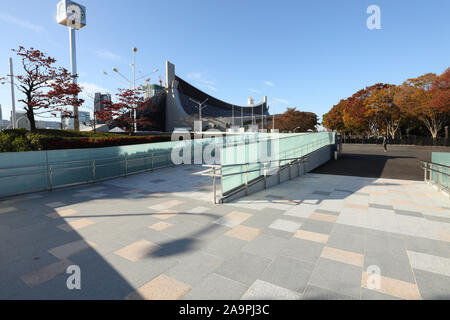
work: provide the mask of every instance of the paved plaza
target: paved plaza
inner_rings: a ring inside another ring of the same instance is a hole
[[[385,153],[381,144],[343,144],[339,161],[330,161],[315,170],[314,173],[345,175],[378,178],[385,178],[415,180],[424,180],[424,172],[421,168],[421,161],[431,162],[432,152],[450,152],[450,147],[410,146],[412,145],[388,145]]]
[[[420,181],[354,177],[311,173],[231,203],[213,205],[211,178],[199,174],[204,168],[196,166],[178,166],[95,184],[15,197],[0,202],[0,299],[450,299],[450,202],[448,197]],[[81,271],[81,290],[69,290],[66,284],[68,277],[67,266],[78,265]]]

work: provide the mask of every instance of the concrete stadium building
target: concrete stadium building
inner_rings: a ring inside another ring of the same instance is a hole
[[[166,60],[166,82],[163,90],[150,97],[147,104],[137,109],[137,117],[148,120],[149,124],[138,126],[138,131],[158,131],[171,132],[177,128],[187,128],[194,129],[194,121],[199,121],[199,103],[206,101],[202,106],[202,129],[214,128],[224,131],[233,127],[249,127],[252,125],[267,128],[267,122],[269,115],[266,96],[261,103],[250,106],[243,106],[230,104],[207,94],[176,75],[175,70],[175,65]]]

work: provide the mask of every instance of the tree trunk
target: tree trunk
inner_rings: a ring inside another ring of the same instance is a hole
[[[32,108],[31,107],[28,111],[26,108],[26,114],[30,124],[30,129],[31,131],[35,131],[36,129],[36,125],[35,120],[34,113]]]

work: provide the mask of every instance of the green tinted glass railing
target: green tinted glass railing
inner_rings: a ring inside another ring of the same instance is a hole
[[[442,186],[448,190],[450,190],[450,167],[449,169],[450,163],[450,152],[432,152],[432,162],[429,167],[432,169],[430,177],[433,182]],[[434,165],[433,163],[443,165],[443,166]]]
[[[250,134],[234,137],[236,145],[227,144],[222,150],[222,193],[225,194],[238,187],[263,175],[264,173],[264,163],[267,162],[267,169],[275,168],[286,164],[290,161],[285,159],[300,158],[327,145],[334,144],[334,134],[327,132],[321,132],[319,133],[283,134],[260,133],[254,134]]]

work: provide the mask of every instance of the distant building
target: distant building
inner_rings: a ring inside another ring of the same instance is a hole
[[[175,72],[175,65],[166,60],[166,87],[148,84],[143,87],[145,92],[146,103],[137,107],[136,114],[137,118],[146,119],[148,123],[137,126],[138,131],[154,131],[171,132],[178,128],[187,128],[199,130],[200,127],[196,125],[200,120],[199,104],[202,104],[201,119],[201,127],[202,131],[211,128],[215,128],[224,131],[234,126],[244,127],[257,126],[261,129],[267,129],[269,125],[267,119],[270,119],[269,107],[267,101],[267,97],[263,95],[263,101],[255,103],[255,99],[250,99],[247,106],[231,104],[214,97],[204,92],[177,76]],[[121,125],[120,119],[114,119],[109,125],[110,129]]]
[[[104,109],[104,105],[106,101],[111,101],[111,95],[109,94],[95,93],[94,102],[94,112],[100,112]],[[97,118],[97,123],[101,124],[105,123],[104,120],[98,120]],[[81,124],[81,119],[80,122]]]
[[[36,128],[41,129],[61,129],[61,122],[54,121],[36,120]]]
[[[8,128],[10,124],[10,121],[6,120],[0,120],[0,130]]]
[[[61,125],[61,122],[44,120],[35,119],[35,124],[37,129],[60,129]],[[24,128],[30,130],[31,127],[25,111],[20,111],[16,113],[16,120],[17,128]],[[12,121],[13,120],[9,121],[7,126],[12,128]],[[12,116],[12,111],[11,114]]]
[[[62,117],[62,119],[61,120],[63,129],[73,129],[74,127],[74,119],[71,117]],[[86,111],[79,111],[79,120],[80,126],[83,126],[83,123],[89,123],[90,119],[90,113]]]
[[[155,85],[157,84],[148,84],[143,86],[145,99],[149,99],[156,95],[165,89],[163,86]]]

